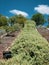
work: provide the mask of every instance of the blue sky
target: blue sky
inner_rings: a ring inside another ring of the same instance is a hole
[[[17,15],[21,14],[27,17],[30,17],[34,14],[38,12],[44,14],[45,16],[49,15],[49,0],[0,0],[0,14],[2,14],[9,17],[14,15],[17,14]]]

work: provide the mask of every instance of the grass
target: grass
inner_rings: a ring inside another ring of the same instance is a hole
[[[26,22],[25,26],[19,35],[15,40],[13,43],[13,45],[12,45],[10,50],[12,51],[13,57],[5,62],[4,60],[4,62],[0,61],[0,65],[49,65],[49,44],[46,39],[41,36],[38,32],[35,26],[35,22],[34,22],[30,20],[26,21]]]

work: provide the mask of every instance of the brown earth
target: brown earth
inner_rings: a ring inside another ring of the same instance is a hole
[[[6,36],[5,34],[4,38],[3,36],[0,43],[0,59],[3,59],[3,51],[7,51],[5,50],[8,49],[11,45],[13,41],[18,35],[20,31],[16,31],[10,34],[15,36],[11,37],[13,36]]]
[[[48,29],[43,27],[39,27],[38,29],[37,27],[38,32],[49,42],[49,30]]]

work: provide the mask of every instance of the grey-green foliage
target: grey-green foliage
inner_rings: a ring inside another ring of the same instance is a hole
[[[12,26],[5,26],[4,28],[8,34],[9,31],[10,32],[19,31],[22,27],[19,23],[15,23],[17,24],[13,24]]]
[[[22,63],[20,64],[23,65],[23,62],[26,62],[29,63],[25,65],[46,65],[47,64],[48,65],[49,63],[49,45],[47,41],[43,38],[42,37],[37,31],[35,27],[35,23],[31,21],[27,21],[25,26],[23,30],[20,34],[16,40],[14,45],[13,45],[11,49],[12,49],[13,55],[15,55],[17,60]],[[32,52],[32,57],[31,55]],[[20,57],[19,58],[19,56],[20,56]],[[18,57],[18,58],[17,59],[17,57]]]
[[[26,22],[25,26],[17,38],[18,39],[14,39],[16,40],[14,41],[12,46],[11,49],[11,50],[13,54],[13,58],[9,59],[6,63],[5,61],[5,65],[49,65],[49,45],[47,41],[45,40],[47,39],[45,39],[40,35],[35,27],[35,23],[34,22],[29,20],[29,21]]]

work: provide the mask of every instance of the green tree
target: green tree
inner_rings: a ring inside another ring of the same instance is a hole
[[[36,25],[41,25],[45,23],[45,19],[43,15],[39,13],[37,13],[33,15],[31,19],[35,21],[36,23]]]
[[[23,26],[23,28],[26,20],[26,18],[21,15],[14,15],[16,16],[12,16],[9,20],[9,24],[10,22],[11,26],[16,23],[22,24]]]
[[[7,25],[7,18],[4,16],[0,16],[0,26],[4,26]]]
[[[23,16],[22,15],[18,15],[17,19],[17,23],[18,23],[22,24],[23,28],[27,19]]]
[[[9,18],[9,22],[11,26],[14,24],[16,19],[15,16],[13,16]]]

